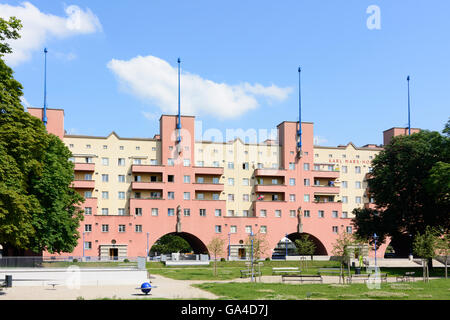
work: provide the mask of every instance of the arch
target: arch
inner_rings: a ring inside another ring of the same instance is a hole
[[[301,233],[297,232],[294,232],[287,235],[287,238],[291,241],[288,244],[287,252],[288,250],[288,255],[296,255],[295,240],[301,239],[302,235],[307,234],[310,240],[312,240],[316,246],[316,249],[314,253],[315,256],[327,256],[328,254],[327,250],[322,242],[318,238],[311,234],[305,232]],[[277,245],[273,251],[275,256],[284,257],[286,254],[286,247],[284,246],[282,240],[286,238],[284,236],[277,244]]]
[[[153,245],[162,237],[166,235],[173,235],[178,236],[182,238],[187,241],[193,250],[195,254],[209,254],[207,247],[204,243],[202,243],[204,242],[194,235],[190,233],[184,232],[171,232],[164,234],[155,241],[152,246],[149,250],[150,250],[149,255],[151,251],[152,252]]]
[[[392,237],[391,241],[387,244],[387,246],[391,246],[393,249],[394,253],[385,252],[384,258],[388,258],[392,257],[399,258],[407,258],[411,252],[412,250],[412,239],[409,235],[403,234],[399,235],[397,235]]]

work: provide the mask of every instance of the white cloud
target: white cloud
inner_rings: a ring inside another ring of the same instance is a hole
[[[217,83],[197,75],[182,71],[181,76],[181,108],[183,114],[195,115],[208,114],[223,118],[234,118],[248,111],[253,110],[259,107],[258,98],[262,97],[270,101],[284,101],[293,88],[280,88],[274,85],[266,87],[260,84],[253,85],[246,83],[231,85],[224,83]],[[166,113],[176,113],[178,108],[178,84],[177,67],[172,67],[168,62],[153,56],[138,56],[127,61],[112,59],[107,66],[118,78],[123,88],[132,94],[146,101],[153,103]]]
[[[320,136],[314,136],[314,145],[321,145],[328,142],[329,141],[325,138]]]
[[[14,16],[21,20],[23,27],[20,31],[21,38],[17,40],[13,40],[9,41],[13,51],[12,54],[5,55],[5,59],[8,64],[15,66],[30,59],[33,52],[42,49],[48,39],[53,37],[61,39],[81,34],[92,33],[103,30],[98,18],[94,15],[90,9],[83,10],[75,5],[71,5],[65,8],[66,17],[62,17],[50,14],[43,13],[39,9],[29,2],[25,2],[18,6],[14,6],[6,4],[0,4],[0,17],[7,19],[12,16]]]
[[[158,115],[156,114],[144,111],[142,111],[142,115],[148,120],[151,120],[152,121],[157,119],[158,117]]]

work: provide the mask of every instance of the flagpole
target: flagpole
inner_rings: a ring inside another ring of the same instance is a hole
[[[44,99],[43,116],[43,120],[45,127],[47,124],[47,112],[46,93],[46,78],[47,60],[47,52],[48,52],[47,48],[44,48],[45,63],[44,68]]]
[[[409,85],[410,77],[408,74],[407,78],[408,90],[408,135],[412,134],[411,133],[410,115],[410,87]]]
[[[181,61],[179,57],[177,61],[178,63],[178,121],[177,125],[178,133],[178,142],[181,142],[180,130],[181,128],[181,117],[180,112],[181,114],[180,103],[180,98],[181,100],[180,93],[180,65]]]
[[[301,69],[302,68],[298,67],[298,73],[299,77],[298,82],[299,80],[299,123],[298,136],[299,140],[297,144],[298,152],[299,152],[299,156],[301,156],[302,142],[302,130],[301,125],[302,127],[301,110]]]

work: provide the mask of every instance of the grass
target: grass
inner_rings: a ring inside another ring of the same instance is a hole
[[[308,299],[315,300],[321,299],[332,300],[434,300],[450,300],[450,280],[442,279],[437,279],[426,283],[419,281],[411,283],[382,283],[380,289],[370,289],[364,284],[339,285],[337,284],[293,284],[271,283],[211,283],[195,284],[193,286],[210,292],[227,300],[304,300]]]

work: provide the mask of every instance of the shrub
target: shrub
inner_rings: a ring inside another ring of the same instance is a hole
[[[72,262],[74,263],[78,263],[78,259],[73,259]]]
[[[130,261],[128,259],[124,259],[123,263],[124,262],[125,263],[129,263]]]

